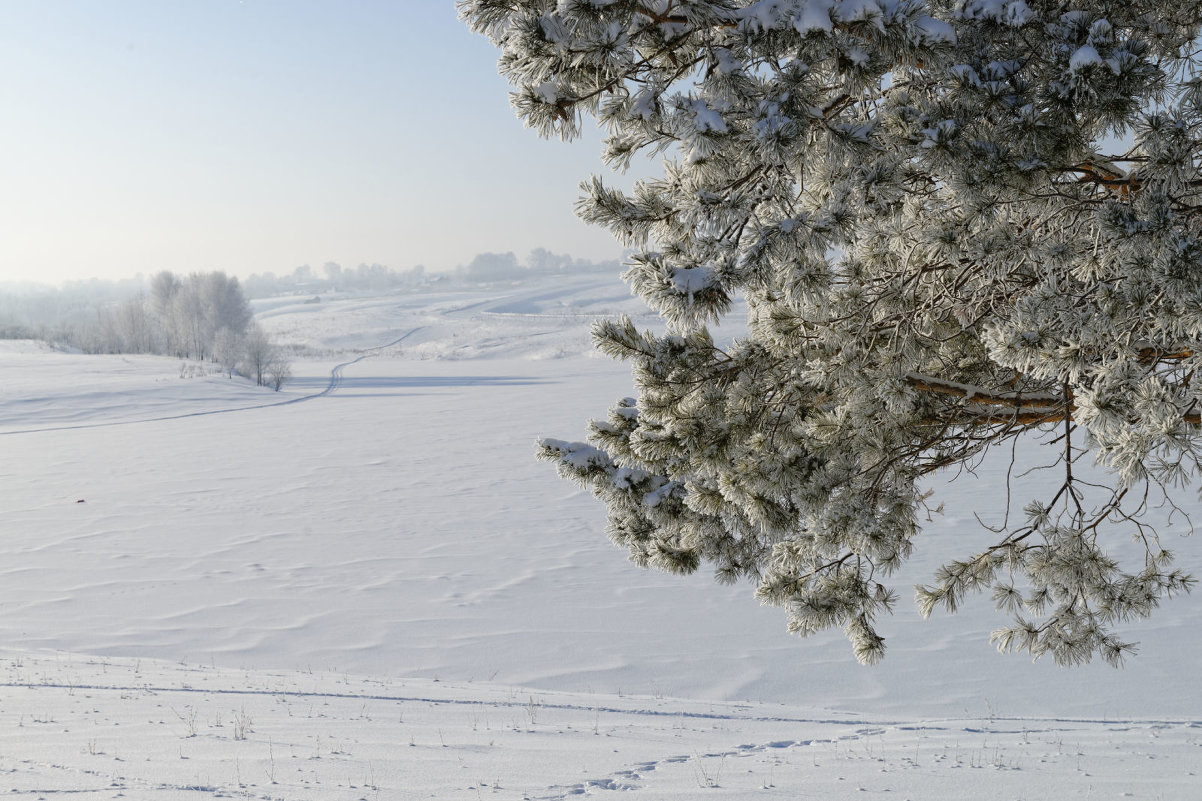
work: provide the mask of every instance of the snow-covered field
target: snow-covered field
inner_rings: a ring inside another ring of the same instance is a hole
[[[580,437],[584,421],[631,391],[625,366],[588,356],[587,326],[594,315],[642,314],[615,275],[592,275],[473,290],[447,287],[391,296],[260,301],[257,316],[274,338],[296,348],[295,381],[278,394],[156,357],[72,356],[26,342],[0,342],[0,789],[17,797],[358,799],[631,797],[638,798],[1194,798],[1202,795],[1201,595],[1175,600],[1130,633],[1141,653],[1119,672],[1100,664],[1070,671],[993,651],[987,633],[1001,622],[985,598],[925,622],[907,603],[883,626],[890,650],[882,666],[861,668],[838,632],[802,642],[785,634],[781,611],[757,607],[749,587],[720,587],[704,575],[683,579],[637,570],[605,538],[603,508],[531,457],[535,436]],[[973,514],[1000,522],[1004,462],[934,488],[947,513],[933,515],[913,564],[894,582],[905,595],[941,562],[989,541]],[[1184,566],[1202,575],[1202,549],[1178,519],[1161,527]]]

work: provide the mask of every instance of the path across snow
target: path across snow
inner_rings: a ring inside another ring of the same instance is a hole
[[[409,331],[405,334],[384,344],[364,349],[362,354],[351,360],[340,363],[331,368],[327,384],[321,391],[269,402],[156,416],[123,420],[94,422],[36,428],[0,430],[0,436],[19,434],[32,434],[56,431],[64,431],[158,422],[286,406],[316,399],[336,392],[343,382],[343,372],[346,367],[352,366],[389,348],[395,347],[420,330],[420,326]]]

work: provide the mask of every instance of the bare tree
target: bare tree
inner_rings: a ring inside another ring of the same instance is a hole
[[[257,384],[262,385],[273,355],[274,348],[261,328],[257,325],[252,325],[249,329],[244,341],[244,347],[242,352],[241,371],[249,377],[254,379]]]
[[[236,334],[242,335],[251,321],[252,314],[237,278],[229,277],[225,273],[217,271],[198,276],[191,276],[190,281],[195,280],[198,284],[197,289],[202,301],[205,318],[205,329],[213,335],[222,328],[227,328]]]
[[[213,358],[226,372],[228,377],[232,378],[245,349],[244,336],[227,327],[222,327],[215,333],[211,350]]]
[[[171,271],[161,271],[153,276],[151,280],[151,293],[152,311],[161,321],[169,316],[173,299],[180,288],[180,281]]]
[[[273,346],[275,352],[268,363],[266,371],[266,385],[271,386],[275,391],[279,391],[282,387],[292,376],[289,362],[277,348]]]
[[[265,333],[258,325],[252,323],[244,340],[242,355],[241,369],[248,377],[253,378],[258,385],[269,386],[278,391],[291,377],[290,364],[279,348],[270,342]]]

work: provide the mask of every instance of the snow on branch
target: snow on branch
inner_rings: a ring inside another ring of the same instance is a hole
[[[861,662],[880,660],[885,648],[876,623],[893,603],[888,578],[912,553],[927,510],[920,479],[939,469],[970,469],[994,447],[1039,435],[1060,480],[1045,498],[1013,499],[1030,510],[1028,522],[998,531],[995,547],[950,561],[918,595],[920,610],[955,609],[966,593],[989,591],[1011,625],[994,639],[1000,647],[1075,665],[1098,655],[1116,664],[1132,647],[1111,630],[1191,586],[1158,547],[1143,498],[1163,489],[1166,500],[1202,472],[1202,228],[1202,92],[1194,46],[1202,29],[1202,0],[1081,1],[1071,9],[1019,0],[750,0],[462,1],[461,15],[502,47],[501,72],[518,88],[517,115],[544,134],[575,135],[584,115],[595,115],[605,131],[605,159],[622,168],[642,154],[661,160],[662,172],[621,192],[591,178],[576,211],[632,248],[624,279],[667,325],[667,335],[640,333],[626,320],[598,324],[594,333],[603,353],[630,361],[637,397],[592,426],[585,446],[544,441],[540,453],[604,500],[613,539],[629,547],[636,562],[679,572],[710,563],[718,580],[750,579],[762,601],[785,608],[789,630],[802,635],[841,626]],[[1118,565],[1107,547],[1136,535],[1146,558]],[[1086,454],[1108,469],[1104,484],[1083,481],[1075,467]],[[747,305],[746,326],[729,315],[740,299]],[[1116,140],[1131,143],[1128,151],[1105,155]]]

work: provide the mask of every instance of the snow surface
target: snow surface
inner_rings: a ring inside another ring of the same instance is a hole
[[[21,797],[69,793],[80,798],[566,798],[626,791],[636,798],[1148,798],[1192,798],[1202,766],[1202,701],[1196,688],[1202,596],[1179,598],[1127,633],[1142,649],[1122,671],[1099,664],[1073,670],[994,652],[987,633],[1003,622],[984,597],[925,622],[907,602],[882,627],[889,649],[883,665],[861,668],[838,631],[805,641],[786,635],[782,611],[757,606],[747,586],[721,587],[704,574],[682,579],[637,569],[605,539],[603,508],[532,457],[535,436],[582,437],[585,419],[632,392],[626,366],[589,356],[587,331],[594,315],[631,313],[640,326],[654,324],[613,275],[595,275],[468,290],[447,287],[387,296],[272,299],[256,305],[261,324],[296,350],[295,381],[279,394],[162,358],[66,355],[35,343],[0,342],[0,488],[0,789]],[[931,514],[914,560],[893,583],[905,594],[939,565],[991,541],[974,516],[999,524],[1007,459],[997,457],[951,484],[936,481]],[[1161,531],[1186,568],[1202,574],[1202,553],[1165,511]],[[1014,482],[1018,496],[1041,481],[1038,473]]]

